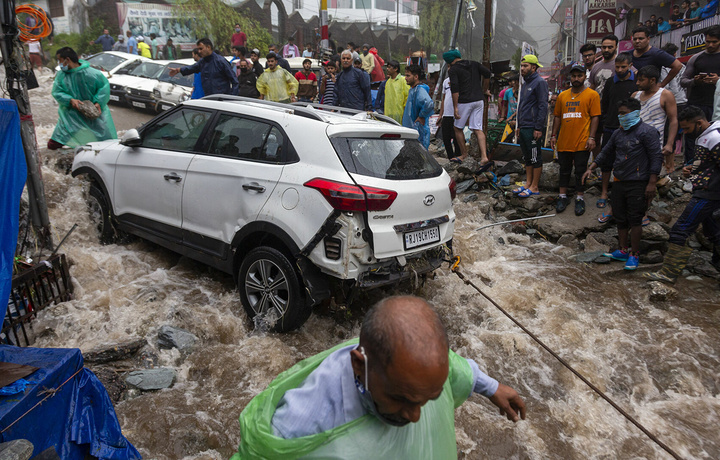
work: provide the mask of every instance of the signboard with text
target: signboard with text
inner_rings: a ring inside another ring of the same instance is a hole
[[[705,48],[705,34],[709,28],[704,28],[683,35],[681,41],[681,56],[687,56],[702,52]]]
[[[159,45],[164,46],[168,38],[172,38],[174,45],[179,45],[182,50],[192,50],[196,45],[196,40],[193,24],[194,19],[182,18],[178,12],[168,5],[154,4],[116,3],[120,27],[124,34],[129,29],[134,36],[142,35],[148,38],[151,33],[156,34]],[[150,40],[146,38],[146,44]]]
[[[564,26],[565,30],[569,30],[573,28],[573,9],[572,7],[568,7],[566,8],[565,21]]]
[[[616,0],[589,0],[588,6],[589,6],[587,19],[586,42],[600,45],[603,37],[614,32],[616,19]]]

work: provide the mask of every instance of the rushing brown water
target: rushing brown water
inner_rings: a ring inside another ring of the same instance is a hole
[[[298,361],[358,334],[358,315],[314,314],[299,331],[284,335],[252,331],[230,277],[141,240],[121,245],[100,246],[87,217],[84,183],[46,165],[42,170],[57,242],[76,223],[80,225],[64,245],[76,290],[75,299],[42,312],[34,329],[41,333],[36,347],[78,347],[85,351],[104,344],[145,337],[157,356],[157,365],[176,368],[179,378],[172,388],[124,400],[115,405],[124,433],[146,458],[168,459],[185,458],[219,459],[229,457],[239,444],[238,415],[253,396],[260,392],[276,375]],[[720,292],[716,282],[682,280],[676,285],[681,294],[671,302],[653,303],[640,275],[623,273],[620,266],[589,266],[569,261],[570,250],[523,235],[508,234],[500,227],[474,231],[487,222],[474,204],[457,203],[456,252],[463,256],[462,272],[682,457],[689,459],[720,459],[720,331]],[[669,456],[445,267],[419,293],[436,305],[449,331],[452,347],[462,355],[474,358],[488,374],[518,390],[528,405],[528,419],[515,425],[501,417],[486,399],[475,395],[457,411],[458,456],[469,459],[499,458],[536,459],[665,459]],[[194,352],[184,356],[175,350],[157,350],[157,330],[164,324],[185,328],[200,338]],[[50,135],[53,105],[49,95],[50,83],[42,78],[43,87],[33,91],[33,109],[43,109],[38,133],[41,146]]]

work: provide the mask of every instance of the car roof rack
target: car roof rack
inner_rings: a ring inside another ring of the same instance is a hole
[[[292,106],[289,104],[270,101],[258,99],[232,95],[215,94],[215,95],[206,96],[201,99],[206,100],[236,102],[245,102],[258,104],[285,109],[292,109],[296,115],[297,115],[325,122],[326,120],[319,114],[315,111],[299,106]]]
[[[402,125],[391,117],[372,111],[373,112],[335,106],[316,103],[300,102],[295,102],[288,105],[300,107],[312,107],[315,109],[320,109],[333,111],[337,113],[348,115],[369,114],[376,120],[400,126]]]

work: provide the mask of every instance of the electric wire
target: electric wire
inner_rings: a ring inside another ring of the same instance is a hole
[[[52,25],[45,12],[41,7],[33,4],[26,4],[15,7],[15,12],[17,16],[24,14],[35,19],[35,26],[29,26],[22,21],[18,21],[18,27],[20,31],[19,38],[25,42],[33,42],[49,36],[52,32]]]

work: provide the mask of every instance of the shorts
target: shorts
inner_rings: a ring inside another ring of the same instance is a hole
[[[542,167],[542,153],[541,149],[543,136],[537,140],[534,139],[534,128],[521,128],[518,135],[520,148],[523,155],[524,162],[526,167],[533,167],[537,168]]]
[[[612,183],[613,188],[611,197],[611,201],[613,216],[619,229],[623,229],[642,226],[642,221],[647,209],[647,200],[645,193],[648,183],[647,181],[616,181]]]
[[[467,103],[459,103],[457,107],[460,117],[459,119],[455,119],[454,123],[454,127],[461,129],[463,129],[467,124],[471,130],[483,130],[484,100]]]
[[[30,61],[33,67],[41,68],[43,65],[42,58],[40,54],[36,53],[30,53]]]

